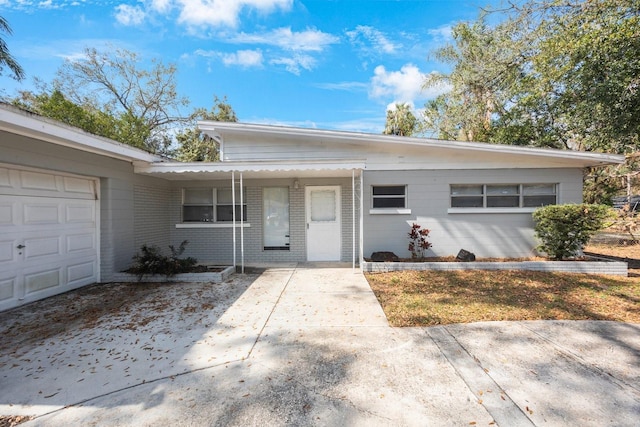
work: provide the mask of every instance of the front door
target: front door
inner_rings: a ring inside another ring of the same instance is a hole
[[[340,186],[306,186],[306,213],[307,235],[306,243],[307,249],[307,261],[339,261],[341,257],[341,225],[340,216],[341,212],[340,199]]]

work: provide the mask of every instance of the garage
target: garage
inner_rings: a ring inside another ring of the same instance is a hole
[[[24,168],[0,164],[0,311],[8,309],[99,281],[98,206],[98,180],[43,170]]]

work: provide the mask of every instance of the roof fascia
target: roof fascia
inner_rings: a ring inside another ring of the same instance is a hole
[[[41,117],[7,105],[0,105],[0,130],[24,136],[91,153],[131,162],[135,161],[154,162],[164,161],[164,158],[122,143],[90,134],[79,129],[48,119]]]
[[[197,126],[206,133],[215,132],[218,137],[228,134],[279,135],[283,137],[330,140],[340,143],[371,144],[372,143],[430,148],[455,149],[493,153],[558,158],[573,160],[591,165],[619,164],[624,163],[625,159],[623,155],[552,149],[474,142],[465,142],[389,135],[302,128],[231,122],[200,121]]]

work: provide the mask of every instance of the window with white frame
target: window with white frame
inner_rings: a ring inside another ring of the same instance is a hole
[[[219,222],[231,222],[233,219],[233,201],[231,188],[183,188],[182,219],[183,222],[210,222],[214,223]],[[236,188],[235,205],[236,221],[242,220],[246,221],[246,199],[241,207],[240,205],[240,189]]]
[[[557,202],[557,184],[472,184],[450,185],[450,204],[451,208],[532,208],[556,204]]]
[[[405,185],[386,185],[380,186],[376,185],[372,187],[372,207],[375,209],[402,209],[407,208],[407,193]]]

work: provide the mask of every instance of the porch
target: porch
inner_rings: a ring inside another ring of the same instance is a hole
[[[134,216],[136,223],[136,248],[153,240],[164,226],[169,228],[168,244],[177,245],[186,239],[189,243],[183,256],[192,256],[207,264],[232,265],[242,271],[250,264],[269,264],[299,262],[348,262],[354,268],[362,262],[362,173],[365,163],[351,160],[332,160],[334,161],[183,163],[160,163],[135,165],[135,173],[168,180],[168,188],[139,187],[134,189]]]

